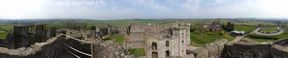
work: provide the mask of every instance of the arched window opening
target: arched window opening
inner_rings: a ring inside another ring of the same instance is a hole
[[[166,45],[168,48],[169,44],[169,41],[166,41]]]

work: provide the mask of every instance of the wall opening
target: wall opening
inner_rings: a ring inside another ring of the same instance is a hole
[[[152,58],[158,58],[158,53],[156,52],[152,52]]]
[[[157,43],[156,42],[152,42],[152,50],[157,50]]]
[[[166,41],[166,45],[168,48],[169,44],[169,41]]]
[[[168,50],[166,50],[166,55],[167,57],[170,56],[170,51]]]

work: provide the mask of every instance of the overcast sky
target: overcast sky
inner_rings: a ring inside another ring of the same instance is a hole
[[[73,18],[96,19],[132,19],[137,18],[141,19],[150,18],[160,19],[165,18],[288,18],[288,0],[0,0],[0,19],[32,19],[43,18],[41,19],[50,18]]]

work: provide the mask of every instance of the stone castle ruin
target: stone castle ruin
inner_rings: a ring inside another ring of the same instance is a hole
[[[0,58],[80,58],[110,58],[111,58],[107,56],[114,56],[112,58],[119,57],[123,57],[124,53],[123,50],[124,52],[123,46],[113,43],[108,43],[100,40],[104,37],[115,33],[114,29],[110,27],[105,27],[97,28],[94,30],[80,30],[64,29],[48,28],[47,29],[45,25],[36,24],[38,25],[15,25],[14,28],[13,33],[8,36],[7,40],[6,40],[2,42],[1,40],[1,43],[5,42],[7,44],[1,44],[0,51]],[[91,52],[93,51],[98,51],[96,52]],[[102,51],[104,52],[99,52]],[[109,51],[111,52],[106,52]]]
[[[80,57],[89,58],[91,57],[90,48],[91,45],[89,43],[81,41],[75,40],[75,38],[69,36],[63,35],[59,35],[57,36],[52,38],[46,41],[37,43],[30,45],[32,47],[23,47],[15,49],[9,49],[4,47],[0,47],[0,58],[75,58]],[[76,47],[78,48],[75,48]]]
[[[145,57],[148,58],[162,58],[171,57],[175,57],[177,58],[182,57],[182,58],[186,56],[186,48],[190,43],[190,24],[183,24],[178,23],[180,24],[164,25],[166,26],[147,24],[149,25],[136,25],[138,24],[132,25],[130,26],[129,31],[128,37],[126,41],[126,47],[131,48],[144,48],[145,50]]]
[[[288,57],[288,53],[277,49],[272,46],[273,45],[267,44],[251,45],[243,45],[239,44],[236,44],[232,45],[225,45],[224,49],[223,50],[222,54],[220,58],[286,58]]]
[[[180,23],[176,22],[176,23],[156,25],[157,24],[132,24],[127,27],[115,27],[107,25],[107,26],[96,26],[88,30],[83,28],[78,30],[76,29],[66,29],[46,28],[46,25],[39,24],[33,25],[15,25],[13,31],[7,38],[5,44],[1,44],[0,51],[0,58],[287,58],[288,53],[288,40],[284,40],[276,42],[272,44],[269,43],[265,44],[258,44],[253,40],[242,37],[237,37],[233,40],[229,41],[226,39],[220,39],[208,44],[203,47],[190,46],[190,24],[186,23]],[[106,38],[115,34],[121,34],[125,38],[123,42],[116,42],[116,39],[104,40]],[[146,55],[140,56],[130,54],[129,49],[133,49],[138,48],[144,49],[144,54]]]
[[[5,44],[0,46],[4,47],[13,48],[27,47],[31,44],[35,43],[36,42],[41,42],[45,41],[49,38],[51,37],[55,37],[56,35],[56,29],[54,28],[45,28],[47,27],[43,24],[39,24],[35,25],[15,25],[13,28],[13,32],[10,32],[10,34],[8,34],[6,40],[2,42]]]

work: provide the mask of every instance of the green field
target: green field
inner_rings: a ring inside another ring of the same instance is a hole
[[[136,56],[145,56],[145,49],[143,48],[130,48],[132,49],[128,49],[130,55],[131,54],[132,54]]]

